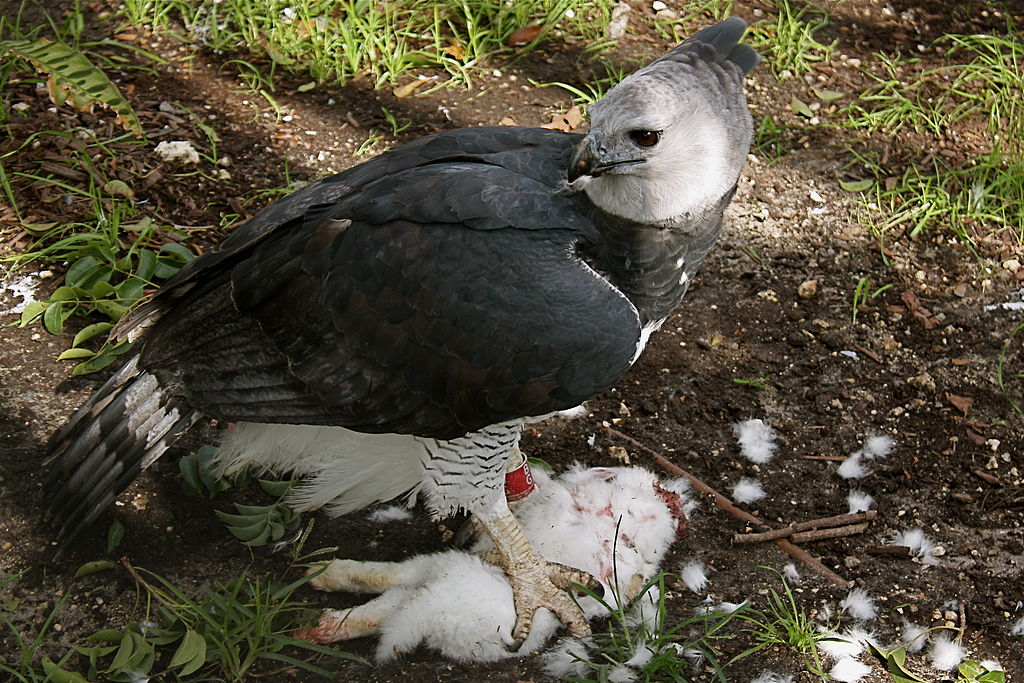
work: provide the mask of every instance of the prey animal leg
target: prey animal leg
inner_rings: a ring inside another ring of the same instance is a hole
[[[316,625],[296,630],[291,635],[295,638],[321,644],[326,644],[374,635],[379,632],[381,623],[400,607],[403,600],[407,598],[404,591],[390,591],[362,605],[343,610],[328,609],[322,612]]]
[[[328,562],[318,563],[310,567],[306,575],[321,572],[308,582],[313,589],[329,592],[373,593],[381,593],[391,587],[412,585],[420,579],[421,571],[415,560],[403,562],[378,562],[343,559],[334,559]]]

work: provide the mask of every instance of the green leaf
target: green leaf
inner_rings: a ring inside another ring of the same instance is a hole
[[[869,651],[876,657],[881,660],[895,683],[926,683],[928,682],[904,668],[907,653],[904,646],[898,647],[890,651],[885,650],[871,643],[867,643]]]
[[[112,301],[101,300],[94,303],[96,310],[108,316],[111,320],[116,321],[120,320],[128,311],[127,307]]]
[[[118,299],[124,302],[135,302],[142,298],[143,294],[144,282],[136,277],[133,276],[123,281],[115,288]]]
[[[102,629],[88,636],[88,639],[98,642],[113,643],[118,643],[122,640],[123,632],[115,629]]]
[[[43,323],[46,330],[52,334],[61,334],[67,318],[69,317],[76,306],[65,302],[57,302],[47,308],[43,316]]]
[[[157,257],[156,253],[149,249],[144,248],[138,252],[139,262],[138,267],[135,273],[136,277],[144,281],[151,281],[157,266]]]
[[[186,676],[198,670],[206,661],[207,643],[203,636],[194,630],[188,628],[181,643],[175,652],[169,665],[172,668],[182,666],[179,676]]]
[[[109,554],[113,552],[120,544],[123,538],[125,530],[119,519],[115,519],[114,521],[108,529],[106,551]]]
[[[840,186],[844,191],[853,192],[863,192],[873,187],[875,181],[872,179],[864,179],[862,180],[839,182]]]
[[[92,285],[89,292],[93,299],[102,299],[116,293],[115,287],[105,280],[101,280]]]
[[[836,100],[845,97],[845,93],[821,88],[814,88],[813,91],[818,98],[824,102],[828,103]]]
[[[812,118],[814,115],[812,111],[806,103],[795,97],[791,97],[790,107],[793,112],[807,118]]]
[[[104,184],[102,189],[107,193],[111,195],[131,199],[134,197],[134,193],[130,186],[125,182],[118,179],[108,181]]]
[[[115,563],[109,560],[104,559],[88,562],[82,565],[81,565],[75,573],[73,578],[75,579],[102,571],[108,570],[114,567]]]
[[[91,287],[95,282],[101,279],[109,279],[111,275],[110,267],[92,256],[86,255],[76,260],[69,268],[65,277],[65,281],[69,286],[87,288]]]
[[[77,301],[81,299],[83,291],[72,286],[65,285],[57,288],[50,297],[49,302],[60,302]]]
[[[60,667],[47,657],[42,658],[43,669],[46,675],[46,680],[52,683],[89,683],[88,679],[77,673],[64,669]]]
[[[0,44],[0,51],[6,50],[30,61],[40,70],[48,74],[51,79],[50,87],[52,99],[59,104],[68,99],[64,93],[64,86],[80,98],[74,103],[81,109],[88,110],[94,102],[108,107],[115,112],[118,123],[139,136],[143,135],[142,127],[134,111],[114,84],[80,52],[63,43],[40,40],[2,40]]]
[[[112,324],[107,322],[101,322],[89,325],[81,330],[75,336],[72,345],[76,347],[89,340],[99,335],[107,333],[112,328]]]
[[[25,327],[30,324],[42,315],[50,305],[49,301],[44,302],[36,301],[28,304],[22,312],[19,327]]]
[[[278,481],[259,479],[258,482],[262,490],[269,495],[279,498],[285,494],[298,483],[298,480],[288,480]]]
[[[163,256],[168,255],[184,263],[189,261],[195,258],[195,254],[187,247],[181,244],[169,242],[161,246],[159,254]]]
[[[97,354],[93,351],[86,348],[69,348],[62,352],[57,358],[58,361],[69,360],[80,360],[86,358],[92,358]]]

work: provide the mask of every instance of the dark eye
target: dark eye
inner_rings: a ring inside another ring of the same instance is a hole
[[[655,145],[659,142],[661,133],[658,131],[634,130],[629,133],[629,136],[632,141],[639,146],[644,147],[651,147]]]

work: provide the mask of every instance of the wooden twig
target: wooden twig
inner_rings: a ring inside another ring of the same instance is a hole
[[[1002,486],[1002,482],[999,478],[984,471],[979,469],[976,469],[971,472],[979,478],[988,483],[995,486]]]
[[[864,552],[870,555],[881,555],[904,556],[910,557],[910,548],[906,546],[896,545],[882,545],[880,546],[871,546],[864,549]]]
[[[799,543],[843,537],[863,533],[868,527],[867,521],[859,524],[846,525],[832,528],[817,529],[808,531],[794,533],[789,537],[792,542]]]
[[[809,530],[836,527],[873,520],[877,517],[877,510],[868,510],[868,511],[846,514],[794,523],[784,527],[764,532],[745,534],[734,534],[733,543],[743,543],[762,542],[779,538],[794,536],[797,532],[801,532]]]
[[[670,473],[685,478],[696,491],[712,497],[715,505],[741,520],[766,530],[772,528],[753,515],[737,507],[726,497],[694,475],[676,465],[655,450],[643,443],[611,427],[605,427],[606,431],[611,435],[633,445],[649,455],[658,465]],[[854,586],[853,582],[845,580],[804,550],[784,537],[772,541],[785,552],[842,589]]]
[[[798,532],[857,524],[875,519],[878,513],[875,509],[861,512],[845,514],[793,523],[785,527],[764,532],[748,534],[736,534],[733,539],[734,542],[760,542],[794,535]]]
[[[842,456],[824,456],[806,455],[801,457],[801,459],[819,461],[838,462],[842,462],[846,460],[846,457]]]

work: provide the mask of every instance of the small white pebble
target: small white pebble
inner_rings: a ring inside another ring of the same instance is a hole
[[[667,9],[667,4],[660,0],[655,0],[652,4],[652,9],[656,12],[661,11]]]

